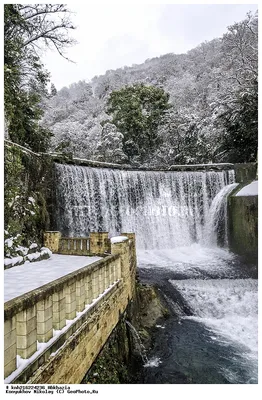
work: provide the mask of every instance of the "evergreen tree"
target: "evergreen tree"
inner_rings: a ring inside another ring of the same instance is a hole
[[[54,84],[52,82],[51,84],[50,91],[51,97],[52,97],[56,95],[57,95],[57,90]]]
[[[249,162],[253,162],[257,160],[258,137],[258,89],[257,80],[253,84],[252,90],[245,91],[239,90],[234,101],[227,104],[225,111],[220,117],[221,120],[225,128],[225,132],[222,138],[221,149],[225,152],[227,160],[234,163]]]
[[[137,157],[139,161],[143,161],[159,146],[161,141],[158,132],[158,128],[161,123],[166,112],[170,106],[168,102],[169,96],[163,89],[152,86],[147,86],[143,84],[139,84],[131,86],[127,86],[117,91],[113,91],[110,95],[107,104],[107,110],[108,114],[112,115],[112,122],[123,135],[123,151],[128,157],[130,161]]]
[[[48,130],[40,126],[39,122],[42,116],[43,112],[40,106],[41,99],[48,94],[46,86],[49,79],[49,75],[41,62],[39,54],[39,46],[42,42],[45,46],[49,46],[53,45],[62,56],[64,47],[73,42],[67,36],[67,30],[73,28],[67,16],[68,11],[64,5],[40,4],[27,5],[17,4],[6,4],[4,7],[4,37],[5,41],[4,52],[4,84],[5,118],[7,122],[8,137],[13,141],[26,146],[35,151],[46,151],[48,147],[51,134]],[[57,21],[53,16],[63,14],[61,19]]]

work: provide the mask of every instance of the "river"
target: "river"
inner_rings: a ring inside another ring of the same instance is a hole
[[[154,284],[170,310],[170,317],[159,322],[153,332],[153,347],[148,353],[149,363],[144,366],[141,376],[141,383],[208,384],[229,383],[257,383],[258,378],[257,341],[257,267],[251,264],[247,264],[239,257],[224,249],[214,248],[206,248],[194,243],[194,245],[173,250],[148,252],[148,251],[139,252],[139,275],[142,282]]]

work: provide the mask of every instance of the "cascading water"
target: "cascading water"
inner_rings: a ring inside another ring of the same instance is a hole
[[[107,231],[112,235],[117,234],[122,231],[128,232],[135,232],[138,248],[143,249],[160,249],[187,246],[195,242],[205,242],[206,225],[210,216],[210,208],[212,200],[223,188],[234,182],[234,171],[208,172],[177,172],[127,171],[91,168],[87,167],[63,165],[57,164],[56,169],[57,195],[57,227],[64,235],[73,236],[86,236],[92,231]]]
[[[121,232],[135,232],[138,251],[138,261],[140,280],[154,284],[160,288],[167,300],[168,306],[175,317],[162,322],[164,329],[160,329],[156,337],[156,344],[148,356],[151,361],[144,365],[152,368],[144,368],[144,383],[257,383],[257,270],[243,264],[239,258],[227,250],[227,221],[226,214],[227,196],[235,187],[234,171],[204,172],[175,172],[125,171],[56,164],[56,197],[57,201],[56,218],[56,229],[66,236],[88,236],[90,232],[107,231],[112,236]]]
[[[148,359],[147,357],[146,350],[136,329],[130,322],[126,320],[126,323],[130,329],[130,333],[131,332],[136,344],[136,347],[138,347],[138,350],[141,358],[144,364],[148,363]]]
[[[224,246],[228,246],[227,227],[227,203],[226,198],[233,190],[238,184],[236,183],[232,183],[222,188],[218,194],[216,195],[211,204],[209,211],[209,217],[205,223],[204,230],[204,245],[210,245],[217,246],[218,235],[220,232],[220,243]]]

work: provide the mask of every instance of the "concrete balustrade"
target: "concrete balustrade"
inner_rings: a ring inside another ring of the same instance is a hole
[[[66,304],[65,291],[62,287],[62,289],[52,294],[53,302],[53,327],[55,330],[59,330],[63,328],[65,326],[66,322]]]
[[[29,358],[37,351],[37,341],[44,343],[49,341],[53,336],[53,330],[61,330],[66,324],[66,320],[72,320],[76,317],[76,313],[84,310],[85,306],[90,304],[100,295],[116,281],[116,276],[120,281],[121,277],[121,265],[117,255],[110,255],[98,261],[54,281],[5,303],[5,352],[4,373],[5,377],[9,376],[16,368],[16,356],[18,355],[25,359]],[[114,272],[110,274],[110,269]]]
[[[87,275],[86,279],[85,280],[85,294],[86,304],[88,305],[92,303],[94,296],[93,294],[94,292],[92,275]]]
[[[36,309],[36,305],[32,305],[31,307],[28,307],[20,312],[16,316],[16,323],[17,345],[17,354],[26,359],[30,357],[37,349],[37,328]]]
[[[46,342],[52,338],[53,334],[53,302],[52,295],[38,302],[36,306],[37,314],[37,340],[40,342]]]
[[[48,344],[43,354],[34,358],[26,369],[11,381],[17,383],[79,383],[105,343],[111,332],[117,324],[120,313],[124,312],[130,299],[134,296],[136,267],[135,238],[132,233],[123,234],[128,238],[120,243],[109,243],[108,234],[103,232],[99,234],[90,234],[90,247],[98,254],[104,254],[103,258],[96,262],[5,303],[4,374],[5,378],[17,369],[16,358],[17,354],[24,358],[29,358],[37,351],[37,341]],[[50,235],[45,235],[53,252],[61,247],[61,237],[59,232],[46,232]],[[74,241],[74,250],[79,252],[86,249],[82,242]],[[60,350],[65,353],[65,357],[49,356]],[[76,335],[78,344],[72,347],[70,343]],[[66,320],[72,321],[66,330],[62,330],[66,325]],[[69,241],[68,248],[72,250],[73,241]],[[78,312],[83,312],[87,306],[85,312],[75,318]],[[111,255],[104,255],[111,248]],[[56,337],[52,338],[54,329]],[[49,369],[49,362],[53,365]],[[65,241],[62,246],[66,247]]]
[[[44,246],[49,248],[53,253],[58,253],[59,251],[61,235],[62,234],[58,231],[48,231],[44,232]]]
[[[76,311],[79,312],[83,311],[85,307],[86,298],[85,287],[85,280],[84,278],[80,278],[82,279],[76,281]]]
[[[16,320],[15,316],[14,316],[4,322],[4,366],[5,376],[7,376],[11,374],[16,368],[17,343],[16,326]]]
[[[100,254],[109,253],[110,251],[110,242],[108,238],[108,232],[92,232],[91,231],[89,241],[90,239],[90,252],[93,254]]]
[[[65,304],[66,312],[66,319],[69,320],[74,319],[76,315],[76,281],[72,280],[74,281],[69,282],[65,289],[65,294],[66,300]]]
[[[88,238],[69,238],[61,237],[59,241],[59,253],[61,254],[74,255],[89,255],[91,254],[90,249],[90,244],[89,246],[90,239]]]
[[[56,231],[49,231],[44,233],[44,246],[48,247],[53,253],[56,253],[70,255],[100,255],[109,254],[111,246],[110,244],[110,240],[108,237],[108,232],[91,232],[89,238],[70,238],[62,237],[60,232]]]

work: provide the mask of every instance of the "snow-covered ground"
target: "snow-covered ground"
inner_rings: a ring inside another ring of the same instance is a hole
[[[253,181],[248,185],[242,188],[236,195],[237,196],[253,196],[258,195],[258,181]]]
[[[83,267],[93,263],[96,261],[101,259],[101,257],[75,256],[53,254],[50,259],[40,261],[33,263],[26,262],[25,264],[8,269],[4,271],[4,302],[8,301],[16,297],[42,286],[48,283]]]

